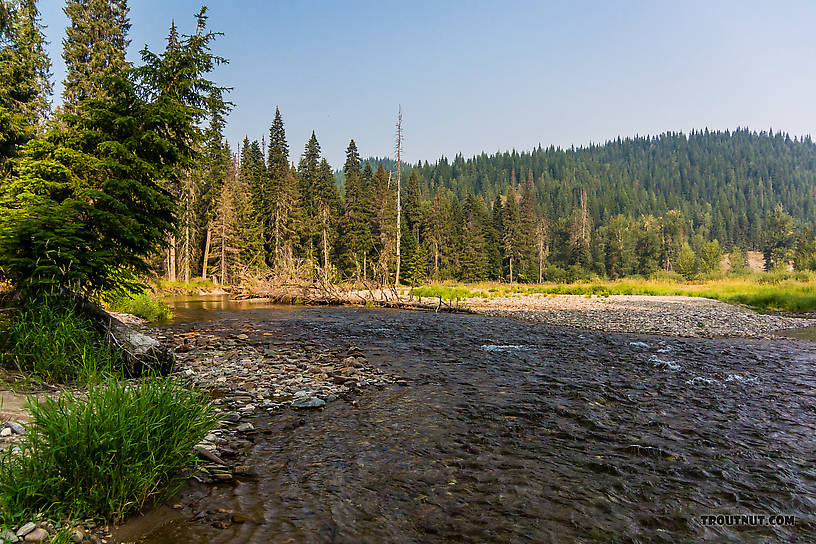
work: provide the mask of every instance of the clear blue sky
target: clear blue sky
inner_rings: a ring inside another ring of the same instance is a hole
[[[363,156],[392,154],[397,106],[403,105],[406,159],[411,162],[510,149],[529,149],[537,145],[582,145],[622,136],[699,128],[726,129],[744,125],[759,131],[770,127],[796,135],[812,133],[816,122],[816,1],[711,1],[575,2],[469,1],[356,1],[210,0],[211,27],[226,34],[216,43],[216,51],[231,61],[217,72],[217,81],[234,89],[230,99],[236,103],[225,134],[234,146],[246,135],[257,140],[269,129],[277,105],[284,116],[292,160],[297,160],[312,129],[333,166],[341,166],[348,140],[354,137]],[[131,0],[131,60],[136,60],[143,45],[159,51],[172,18],[185,31],[192,31],[193,15],[202,2],[186,0]],[[65,24],[61,0],[40,1],[47,30],[58,95],[65,70],[60,56]]]

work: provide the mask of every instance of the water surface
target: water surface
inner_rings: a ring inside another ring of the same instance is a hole
[[[246,459],[259,477],[216,487],[190,487],[180,499],[182,516],[144,539],[146,543],[209,542],[363,543],[502,542],[816,542],[816,358],[812,343],[796,340],[767,341],[690,339],[612,334],[557,328],[498,318],[342,307],[307,308],[249,305],[249,309],[203,301],[176,307],[177,329],[186,329],[189,320],[218,319],[218,327],[251,327],[250,337],[280,338],[330,348],[358,345],[374,366],[409,379],[409,385],[362,392],[356,403],[340,400],[319,411],[304,413],[286,411],[253,422],[262,433]],[[699,515],[718,514],[793,514],[797,525],[783,528],[703,527]],[[194,513],[220,509],[238,513],[244,521],[220,530]]]

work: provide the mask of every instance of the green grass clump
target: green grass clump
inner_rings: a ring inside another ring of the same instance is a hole
[[[110,375],[119,373],[122,366],[122,354],[107,344],[103,334],[90,319],[77,313],[73,302],[53,295],[47,295],[25,301],[8,313],[0,326],[0,362],[3,366],[28,372],[48,381],[63,383],[97,383]]]
[[[468,287],[456,285],[436,285],[418,287],[413,289],[413,294],[419,298],[440,298],[443,300],[459,300],[467,298],[471,298],[481,296],[485,296],[484,293],[474,293]]]
[[[106,298],[106,304],[110,311],[135,315],[143,318],[149,321],[166,320],[172,318],[172,312],[165,302],[148,292],[144,292],[136,294],[123,294]]]
[[[7,524],[28,520],[37,514],[54,518],[103,518],[117,521],[150,503],[168,498],[177,491],[183,479],[182,473],[194,460],[194,447],[217,422],[209,403],[201,392],[189,390],[172,380],[147,379],[133,383],[110,380],[89,390],[85,399],[63,393],[59,399],[30,404],[32,423],[20,443],[21,453],[0,458],[0,512]]]
[[[750,306],[760,310],[798,312],[816,312],[816,273],[807,271],[756,273],[723,276],[719,273],[692,282],[673,272],[660,271],[647,279],[641,276],[634,276],[613,280],[594,279],[567,283],[521,284],[504,284],[482,283],[469,285],[457,284],[440,284],[418,287],[413,290],[415,296],[451,300],[532,294],[596,296],[625,295],[674,296],[701,297]]]

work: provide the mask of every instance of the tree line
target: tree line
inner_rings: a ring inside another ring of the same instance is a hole
[[[126,0],[67,0],[64,9],[71,21],[62,48],[67,69],[62,107],[50,112],[50,66],[36,0],[0,0],[0,208],[0,275],[12,284],[39,282],[87,290],[135,284],[135,275],[156,272],[188,282],[198,276],[230,284],[257,277],[329,281],[369,280],[415,284],[430,280],[568,281],[596,275],[613,278],[672,270],[688,278],[716,272],[726,251],[732,269],[744,269],[746,250],[762,250],[767,268],[816,268],[812,223],[816,182],[816,145],[810,140],[770,131],[698,131],[621,139],[579,148],[541,148],[405,165],[386,159],[364,158],[351,139],[341,172],[332,171],[313,132],[296,162],[291,161],[283,117],[277,108],[267,136],[230,148],[223,133],[231,106],[225,89],[206,77],[223,59],[209,50],[217,34],[207,30],[206,10],[197,15],[195,32],[185,36],[172,24],[162,54],[143,49],[139,67],[125,62],[130,24]]]
[[[341,280],[373,279],[387,284],[395,280],[397,236],[401,245],[402,282],[411,285],[433,280],[570,281],[595,275],[612,278],[672,271],[688,278],[719,272],[726,251],[732,272],[747,269],[746,250],[762,250],[767,269],[797,268],[814,269],[812,221],[816,148],[809,138],[799,139],[769,132],[698,132],[612,141],[603,146],[566,150],[553,149],[479,156],[467,161],[458,156],[451,166],[444,160],[404,167],[400,209],[402,221],[397,232],[396,163],[387,159],[362,159],[354,140],[349,141],[344,168],[333,176],[313,132],[296,166],[287,162],[287,144],[282,117],[278,109],[266,145],[246,138],[233,155],[215,129],[211,149],[224,149],[220,159],[214,158],[204,176],[224,171],[222,180],[199,184],[198,208],[213,210],[198,226],[199,250],[186,245],[185,262],[203,259],[204,270],[213,261],[221,282],[239,281],[242,274],[277,273]],[[205,241],[216,224],[219,230],[216,253]],[[207,196],[213,182],[220,186],[219,193]]]

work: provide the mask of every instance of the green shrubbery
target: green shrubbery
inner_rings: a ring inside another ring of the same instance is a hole
[[[170,497],[176,492],[183,478],[182,473],[193,461],[194,447],[216,423],[210,405],[202,393],[189,390],[171,380],[148,379],[133,383],[110,381],[89,390],[85,400],[65,393],[58,399],[30,405],[32,424],[20,445],[21,453],[0,458],[0,510],[6,524],[29,519],[35,514],[57,517],[86,518],[111,518],[118,520],[152,502]]]
[[[29,372],[49,381],[63,382],[94,383],[109,375],[119,373],[123,359],[120,353],[108,345],[102,333],[90,319],[77,313],[73,302],[53,295],[47,295],[25,301],[8,313],[4,322],[0,323],[0,362],[5,366]]]
[[[106,300],[106,304],[111,311],[136,315],[150,321],[164,320],[172,318],[172,312],[165,302],[148,292],[143,292],[136,294],[131,294],[125,293],[113,296],[109,296]]]

